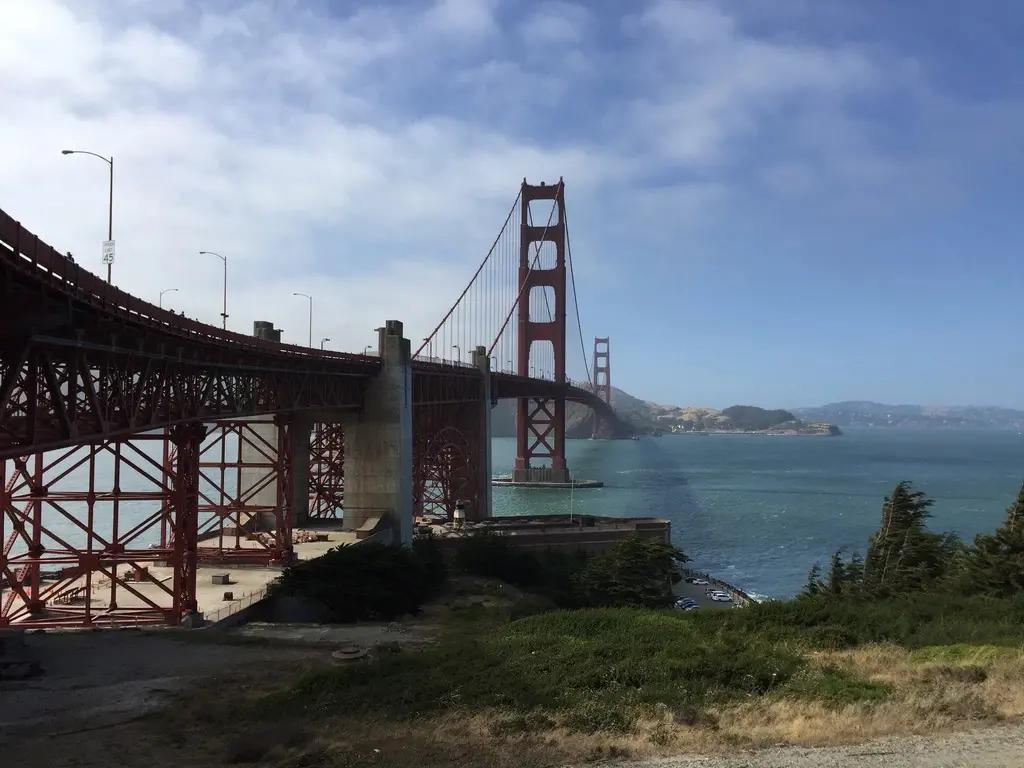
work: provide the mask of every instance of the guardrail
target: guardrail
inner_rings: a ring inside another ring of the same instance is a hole
[[[685,579],[693,577],[703,578],[709,582],[709,586],[724,590],[732,596],[739,602],[744,605],[758,603],[744,591],[730,584],[707,573],[685,568],[681,570]]]
[[[204,612],[204,619],[207,624],[214,624],[264,599],[269,594],[269,584],[236,600],[230,602],[213,612]]]

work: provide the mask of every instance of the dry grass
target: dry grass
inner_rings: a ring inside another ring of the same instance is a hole
[[[856,650],[814,654],[812,667],[827,670],[839,668],[862,679],[892,687],[883,699],[845,704],[805,700],[781,693],[711,710],[662,711],[644,719],[622,734],[584,734],[566,728],[547,716],[518,716],[491,711],[467,717],[448,714],[408,721],[379,720],[357,713],[300,718],[286,712],[266,713],[254,720],[240,715],[260,698],[289,684],[300,672],[318,668],[321,662],[224,678],[201,694],[181,699],[169,714],[149,724],[150,739],[157,731],[166,747],[202,752],[212,765],[250,765],[285,768],[384,766],[414,768],[434,766],[500,768],[562,765],[614,757],[638,757],[686,753],[718,753],[781,744],[817,746],[853,743],[884,736],[935,733],[1017,720],[1024,715],[1024,652],[986,647],[911,653],[899,648],[875,646]]]
[[[621,732],[580,732],[571,719],[602,720],[593,713],[533,714],[462,707],[405,717],[369,712],[357,705],[306,710],[281,708],[269,710],[260,702],[288,700],[278,694],[294,690],[298,678],[332,667],[325,649],[309,647],[304,659],[238,669],[213,677],[199,678],[160,715],[110,729],[49,740],[41,738],[19,750],[3,752],[14,764],[85,768],[117,764],[132,768],[179,768],[183,758],[193,767],[256,766],[263,768],[356,768],[363,766],[402,768],[529,768],[587,762],[609,758],[695,753],[721,753],[780,744],[819,746],[850,743],[886,736],[938,733],[1024,718],[1024,650],[978,645],[931,646],[912,652],[896,646],[865,645],[855,650],[807,652],[808,664],[779,689],[727,701],[683,704],[652,711]],[[460,581],[427,613],[432,623],[474,610],[508,612],[519,595],[493,583]],[[798,653],[787,640],[778,645]],[[633,642],[642,639],[631,624]],[[601,706],[581,701],[580,708]]]

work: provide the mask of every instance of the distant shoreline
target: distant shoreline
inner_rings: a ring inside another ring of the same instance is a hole
[[[716,430],[710,430],[706,431],[684,432],[669,432],[664,434],[667,436],[694,436],[717,435],[727,435],[742,436],[746,435],[763,436],[790,437],[834,437],[843,435],[842,430],[837,433],[825,432],[792,432],[788,431],[784,432],[762,431]]]

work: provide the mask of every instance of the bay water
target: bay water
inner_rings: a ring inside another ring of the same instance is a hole
[[[568,464],[576,477],[603,480],[605,488],[570,492],[563,490],[494,488],[495,515],[567,513],[571,505],[576,514],[661,517],[671,521],[674,542],[694,560],[693,565],[757,596],[785,599],[794,596],[806,582],[807,572],[816,560],[826,566],[831,553],[840,547],[863,552],[868,538],[878,527],[883,499],[899,481],[908,480],[935,499],[931,530],[952,530],[966,538],[998,527],[1024,480],[1024,436],[1014,431],[848,429],[839,437],[741,435],[673,436],[615,441],[567,440]],[[515,440],[494,440],[493,462],[495,474],[510,474],[514,460]]]

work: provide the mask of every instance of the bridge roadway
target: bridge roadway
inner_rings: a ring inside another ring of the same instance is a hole
[[[264,340],[211,326],[150,304],[107,283],[39,240],[0,210],[0,362],[0,460],[70,446],[91,440],[124,438],[137,433],[200,421],[295,412],[363,408],[368,382],[381,375],[383,356],[321,350]],[[482,366],[412,359],[413,403],[438,405],[480,400]],[[607,411],[604,401],[584,386],[504,373],[489,373],[490,399],[561,397]],[[35,385],[41,389],[40,399],[24,397],[24,390]]]

